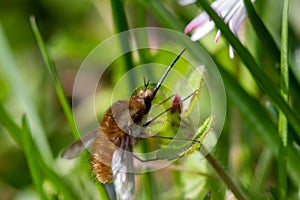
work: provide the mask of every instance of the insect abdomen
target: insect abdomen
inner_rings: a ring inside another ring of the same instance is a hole
[[[95,174],[96,178],[102,183],[106,183],[111,182],[113,178],[111,168],[112,157],[115,147],[113,143],[107,139],[107,137],[101,132],[103,131],[99,131],[94,142],[92,153],[91,164],[92,162],[92,170]]]

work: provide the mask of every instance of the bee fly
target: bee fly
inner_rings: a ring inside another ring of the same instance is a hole
[[[133,174],[127,173],[133,166],[133,157],[127,152],[132,152],[132,148],[136,144],[138,139],[142,138],[143,133],[142,128],[143,128],[142,119],[149,111],[152,105],[152,102],[162,84],[169,72],[185,50],[184,48],[177,56],[167,69],[159,81],[154,88],[148,88],[149,82],[144,81],[144,88],[127,100],[116,101],[108,110],[100,123],[100,127],[96,130],[86,135],[78,141],[70,145],[63,153],[62,157],[66,159],[72,159],[81,153],[88,145],[92,144],[92,158],[91,156],[92,169],[98,181],[104,184],[114,180],[117,195],[122,195],[121,199],[130,199],[132,196],[134,188],[134,179]]]

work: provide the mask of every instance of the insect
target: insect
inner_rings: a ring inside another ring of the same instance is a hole
[[[159,81],[154,88],[148,88],[149,82],[144,81],[144,88],[136,94],[132,96],[127,100],[121,100],[114,103],[108,110],[100,123],[99,129],[93,131],[68,147],[63,154],[63,158],[70,159],[75,157],[85,149],[85,146],[92,144],[92,155],[91,160],[92,166],[92,170],[99,182],[104,183],[110,182],[114,179],[116,189],[116,193],[122,194],[122,199],[130,199],[134,189],[134,179],[133,174],[128,173],[133,167],[133,159],[131,153],[133,147],[142,136],[143,138],[143,128],[142,119],[149,111],[152,105],[152,102],[166,77],[179,58],[184,53],[185,49],[183,49],[177,56],[167,69]]]

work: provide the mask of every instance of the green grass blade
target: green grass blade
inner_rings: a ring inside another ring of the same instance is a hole
[[[225,85],[227,97],[228,97],[230,101],[234,103],[248,123],[255,131],[253,132],[262,133],[258,136],[264,140],[264,141],[272,151],[273,153],[278,154],[279,140],[277,133],[276,127],[274,123],[270,118],[265,108],[253,97],[248,94],[239,84],[232,75],[231,75],[223,68],[221,64],[217,63],[220,72]]]
[[[147,15],[146,8],[141,5],[141,3],[137,3],[135,6],[135,11],[136,9],[135,15],[135,19],[136,27],[139,28],[143,27],[147,27]],[[150,49],[139,49],[138,52],[139,62],[140,60],[139,64],[143,64],[151,62],[151,58],[152,56],[149,50]],[[148,38],[148,33],[146,32],[142,32],[138,35],[135,36],[137,37],[136,41],[139,47],[140,46],[148,46],[149,39]],[[149,74],[150,77],[153,72],[150,68],[146,68],[146,74]]]
[[[280,86],[281,94],[284,100],[288,103],[289,89],[289,79],[288,56],[288,24],[289,4],[289,0],[284,0],[283,5],[282,21],[281,42],[281,55],[280,70],[281,74],[280,79]],[[280,199],[286,199],[287,191],[287,144],[288,126],[288,122],[286,117],[282,111],[279,111],[278,128],[279,135],[281,138],[282,143],[281,144],[279,159],[278,158],[279,166],[279,195]]]
[[[293,135],[297,138],[300,138],[300,117],[285,101],[281,96],[277,89],[272,85],[272,81],[270,79],[266,74],[258,65],[250,53],[240,42],[234,35],[229,28],[219,16],[215,12],[205,0],[200,0],[202,1],[198,1],[211,18],[213,19],[215,23],[222,32],[222,33],[233,47],[242,60],[249,71],[252,75],[257,84],[264,90],[266,94],[269,98],[285,115],[294,129],[295,129],[297,134]]]
[[[123,1],[119,0],[111,0],[111,4],[114,21],[115,31],[118,33],[129,30],[128,24],[127,21],[125,12],[124,7]]]
[[[54,83],[57,94],[67,119],[70,127],[71,128],[74,139],[79,139],[80,137],[73,117],[72,112],[59,80],[57,72],[53,62],[47,50],[40,33],[36,22],[34,17],[31,17],[30,20],[32,29],[36,38],[44,60],[50,73],[52,79]],[[99,190],[99,191],[101,195],[100,195],[102,199],[109,199],[106,189],[103,187],[97,189]],[[60,180],[56,177],[55,173],[49,173],[50,177],[54,180]],[[60,183],[61,186],[63,186],[63,183]],[[71,193],[69,193],[68,196],[71,196]],[[63,187],[65,191],[67,188]]]
[[[273,63],[272,64],[268,64],[264,66],[263,67],[272,73],[273,78],[272,76],[271,78],[277,80],[276,83],[279,83],[280,79],[280,74],[279,70],[275,67],[273,67],[279,63],[280,63],[280,50],[278,46],[270,33],[256,12],[254,8],[253,3],[249,0],[244,0],[244,4],[247,11],[248,17],[251,23],[251,24],[255,31],[264,50],[263,51],[267,53],[262,56],[267,56],[269,61],[270,59]],[[300,88],[299,84],[300,80],[300,76],[298,72],[298,69],[296,64],[292,62],[292,59],[290,59],[289,67],[292,69],[289,71],[290,90],[291,95],[295,100],[295,102],[300,101],[300,94],[299,92]]]
[[[110,200],[110,198],[104,185],[104,184],[97,183],[96,186],[101,200]]]
[[[47,179],[49,179],[56,187],[56,189],[62,193],[65,199],[70,200],[78,198],[75,192],[69,185],[71,185],[63,178],[65,177],[59,176],[51,167],[50,168],[40,156],[39,158],[39,165],[41,170]]]
[[[24,151],[29,168],[32,179],[35,186],[39,195],[40,199],[45,200],[43,199],[47,199],[43,189],[43,179],[44,179],[39,168],[39,160],[37,160],[35,155],[38,150],[34,148],[35,146],[33,143],[31,134],[29,129],[29,125],[27,121],[26,117],[23,117],[22,122],[22,138],[24,146]]]
[[[119,0],[111,0],[111,5],[115,30],[116,33],[120,33],[129,30],[129,29],[124,8],[123,1]],[[128,40],[123,40],[125,39],[120,38],[120,41],[122,52],[129,52],[124,54],[124,63],[126,71],[129,71],[134,66],[133,57],[131,52],[131,48],[129,43]],[[134,76],[130,74],[129,76],[130,76],[128,80],[131,89],[135,89],[135,80]]]
[[[238,107],[244,119],[246,120],[250,127],[253,127],[254,131],[267,145],[274,155],[278,156],[279,154],[280,139],[277,133],[277,129],[274,122],[270,118],[267,112],[263,106],[259,102],[244,91],[237,81],[226,71],[221,67],[219,67],[226,89],[228,98]],[[289,173],[293,178],[296,182],[300,182],[300,171],[297,169],[300,164],[299,158],[299,154],[293,146],[294,145],[288,144],[288,165]]]
[[[40,152],[35,152],[35,157],[36,155],[38,161],[39,167],[45,177],[46,178],[52,182],[55,186],[57,190],[58,191],[62,193],[65,199],[69,200],[76,199],[77,196],[75,192],[70,186],[70,185],[65,179],[65,178],[60,175],[59,176],[55,170],[49,166],[52,166],[47,163],[47,165]]]
[[[247,11],[248,18],[249,18],[252,25],[259,38],[262,43],[262,47],[263,46],[269,49],[267,53],[272,56],[269,57],[272,59],[276,62],[279,62],[280,54],[280,52],[273,38],[260,18],[256,12],[253,6],[253,3],[249,0],[244,0],[244,4]]]
[[[21,134],[22,130],[19,127],[12,119],[7,113],[4,108],[3,106],[4,105],[0,103],[0,122],[8,131],[11,136],[21,148],[23,147],[23,143],[21,139]]]
[[[142,5],[143,4],[151,10],[154,15],[159,21],[163,26],[176,30],[183,32],[184,28],[184,24],[178,19],[176,19],[162,3],[158,0],[152,0],[148,1],[141,1]]]
[[[288,56],[288,22],[289,0],[284,0],[283,12],[282,17],[282,27],[281,48],[281,65],[280,63],[281,79],[280,83],[281,89],[281,94],[283,98],[286,102],[288,102],[289,88],[289,77]],[[283,113],[280,110],[279,115],[279,131],[280,135],[282,138],[283,145],[286,146],[287,144],[287,120]]]
[[[80,136],[76,127],[76,126],[71,109],[68,103],[67,99],[65,95],[58,77],[58,74],[54,65],[54,63],[49,54],[46,47],[39,30],[35,19],[33,15],[30,18],[30,22],[32,30],[36,39],[41,52],[45,63],[50,73],[52,80],[53,80],[57,95],[67,119],[72,132],[73,136],[76,140],[80,138]]]
[[[256,167],[256,171],[254,179],[253,188],[254,186],[255,191],[262,192],[264,191],[265,183],[266,180],[269,172],[272,165],[272,160],[274,156],[271,150],[267,148],[265,148],[261,154],[260,156]]]
[[[270,33],[256,12],[252,2],[249,0],[244,0],[244,4],[247,11],[247,14],[250,21],[263,47],[267,49],[266,52],[268,53],[265,55],[270,55],[267,59],[272,59],[275,63],[279,63],[280,61],[280,51],[278,46]],[[299,90],[300,74],[296,72],[298,71],[297,66],[294,65],[296,64],[291,64],[292,62],[288,64],[290,64],[290,68],[292,69],[294,73],[290,73],[291,90],[295,90],[295,94]],[[270,66],[274,69],[276,67],[272,66]]]
[[[10,86],[12,93],[18,101],[16,103],[20,104],[22,108],[24,113],[27,113],[27,116],[30,122],[30,126],[33,134],[33,137],[40,151],[43,152],[43,156],[46,160],[50,162],[53,156],[46,138],[45,130],[39,117],[38,111],[37,111],[35,106],[28,95],[26,85],[22,79],[20,72],[18,71],[18,67],[16,63],[15,64],[15,59],[9,45],[1,25],[0,23],[0,69],[2,74],[6,79]]]
[[[23,143],[25,156],[26,156],[29,167],[33,181],[36,186],[41,199],[46,199],[46,196],[42,187],[43,183],[43,180],[46,178],[50,180],[56,187],[58,191],[59,191],[63,194],[65,199],[71,200],[76,198],[76,196],[73,190],[69,187],[67,182],[65,182],[63,178],[56,174],[56,172],[46,164],[42,156],[36,147],[32,140],[26,117],[24,117],[22,123],[23,130],[22,133]]]

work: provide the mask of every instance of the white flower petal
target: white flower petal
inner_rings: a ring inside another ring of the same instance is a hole
[[[245,8],[241,8],[238,12],[237,10],[237,14],[233,16],[231,20],[230,21],[232,24],[232,29],[231,27],[232,32],[236,35],[238,34],[238,31],[247,14],[246,13],[244,9]]]
[[[232,60],[234,57],[234,51],[232,46],[230,44],[229,47],[229,56]]]
[[[204,12],[202,13],[192,20],[186,27],[184,31],[185,34],[190,32],[191,31],[198,28],[199,27],[205,24],[210,21],[210,19],[207,13]]]
[[[238,3],[237,1],[242,1],[240,0],[218,0],[220,1],[216,1],[212,3],[212,8],[214,8],[218,14],[222,15],[221,16],[221,17],[225,17],[232,8],[232,7]],[[216,2],[218,2],[217,7],[213,7],[213,4]]]
[[[228,24],[231,31],[236,35],[237,35],[240,27],[247,14],[245,8],[243,0],[216,0],[210,5],[222,19],[223,18],[224,22]],[[191,40],[195,41],[200,39],[207,34],[213,29],[215,25],[205,11],[199,15],[187,25],[185,29],[185,33],[189,32],[194,31],[191,37]],[[234,58],[234,50],[232,46],[229,46],[229,54],[230,58]],[[178,0],[182,4],[188,4],[193,2],[196,0]],[[221,36],[221,32],[219,29],[215,38],[215,42],[218,42]],[[250,1],[255,2],[255,0]]]
[[[221,36],[221,31],[218,29],[215,39],[215,43],[217,43],[219,40]]]
[[[244,7],[243,2],[242,0],[238,0],[240,1],[232,7],[231,8],[230,12],[226,15],[224,20],[226,24],[227,23],[231,20],[231,18],[236,15],[237,15],[237,11]]]
[[[202,26],[197,28],[197,30],[192,34],[191,39],[192,41],[196,41],[200,39],[211,31],[212,31],[215,26],[215,23],[213,21],[209,21]]]
[[[222,1],[217,1],[219,0],[215,1],[212,3],[211,2],[211,7],[214,9],[221,8],[223,3]]]
[[[196,0],[179,0],[179,4],[183,6],[185,6],[196,2]]]

